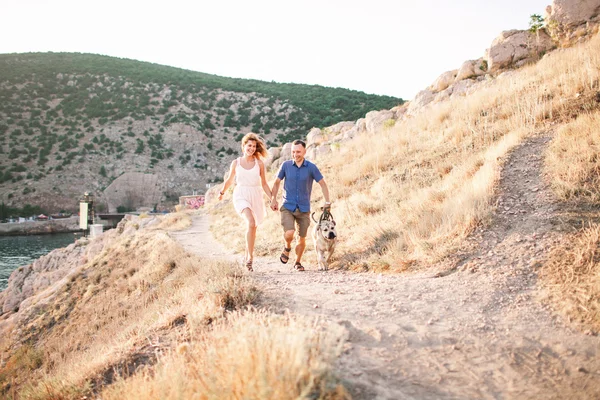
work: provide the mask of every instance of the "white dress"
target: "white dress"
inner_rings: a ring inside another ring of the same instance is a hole
[[[262,195],[263,191],[261,183],[260,170],[258,162],[256,159],[253,167],[249,170],[242,167],[240,163],[240,158],[238,158],[236,169],[236,186],[233,192],[233,204],[235,209],[240,215],[244,209],[249,208],[254,215],[256,224],[259,225],[263,221],[265,213],[265,208]]]

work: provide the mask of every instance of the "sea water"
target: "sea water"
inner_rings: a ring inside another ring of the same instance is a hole
[[[31,263],[38,258],[48,253],[57,248],[65,247],[74,242],[79,236],[72,233],[59,233],[55,234],[38,235],[22,236],[0,236],[0,292],[7,287],[8,279],[12,271],[20,267]]]

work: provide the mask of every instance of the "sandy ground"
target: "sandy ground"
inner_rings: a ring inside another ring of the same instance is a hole
[[[401,275],[397,276],[337,271],[317,272],[316,267],[307,265],[307,272],[295,272],[279,262],[278,256],[256,259],[254,277],[263,288],[268,303],[280,310],[287,308],[298,314],[320,317],[344,326],[349,334],[345,349],[336,366],[336,372],[349,389],[354,399],[600,399],[600,338],[591,332],[583,333],[554,314],[541,303],[536,272],[551,246],[561,240],[560,230],[556,228],[559,209],[541,175],[542,154],[551,137],[543,134],[528,140],[512,152],[504,167],[497,198],[497,210],[489,227],[472,235],[465,250],[455,256],[453,266],[439,274]],[[173,234],[187,249],[205,256],[240,259],[211,237],[206,216],[197,216],[188,230]]]

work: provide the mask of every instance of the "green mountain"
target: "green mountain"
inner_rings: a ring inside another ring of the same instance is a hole
[[[403,103],[402,99],[316,85],[288,84],[229,78],[149,63],[98,55],[71,53],[0,54],[0,201],[12,206],[37,205],[49,211],[77,208],[77,197],[87,190],[102,198],[102,191],[117,177],[126,172],[141,172],[156,175],[161,183],[160,203],[173,202],[181,195],[204,190],[207,183],[221,180],[223,171],[239,151],[239,139],[250,130],[262,135],[270,146],[279,146],[296,138],[303,138],[312,127],[325,127],[339,122],[360,119],[370,110],[387,109]]]

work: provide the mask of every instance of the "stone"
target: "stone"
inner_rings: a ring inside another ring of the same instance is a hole
[[[555,21],[553,22],[567,28],[580,25],[590,21],[597,21],[600,13],[600,0],[554,0],[550,6],[547,6],[545,20],[548,21]],[[549,23],[550,27],[553,23]]]
[[[527,30],[511,30],[507,31],[503,31],[492,43],[491,47],[486,50],[486,54],[484,58],[487,62],[489,71],[493,73],[510,67],[519,61],[524,60],[527,62],[537,60],[545,52],[555,47],[554,43],[548,34],[543,30],[533,33]]]
[[[288,160],[292,159],[291,152],[292,147],[292,143],[290,142],[285,144],[284,144],[281,150],[280,156],[279,159],[281,163]]]
[[[452,89],[452,96],[465,96],[472,93],[474,90],[480,86],[480,82],[470,79],[466,79],[468,80],[463,80],[458,82],[453,85]]]
[[[20,267],[13,271],[10,276],[7,287],[4,292],[3,300],[0,306],[3,313],[14,311],[21,308],[21,305],[24,300],[47,288],[63,278],[72,270],[77,268],[85,260],[93,258],[97,253],[86,251],[86,247],[78,245],[75,243],[63,248],[54,250],[48,254],[39,258],[31,264]]]
[[[279,158],[275,160],[270,164],[269,169],[272,172],[276,172],[279,168],[283,162],[282,158]],[[308,156],[307,157],[308,159]]]
[[[307,147],[316,146],[320,145],[326,141],[327,137],[321,129],[317,128],[312,128],[309,132],[307,136],[306,141]]]
[[[365,118],[366,128],[367,132],[371,134],[376,133],[383,128],[386,123],[391,120],[395,122],[394,116],[394,112],[390,110],[382,110],[380,111],[372,111],[366,114]]]
[[[338,134],[343,133],[348,130],[351,129],[355,126],[355,122],[349,121],[343,121],[338,123],[327,128],[326,129],[327,133],[332,135],[333,136],[337,135]]]
[[[463,81],[463,80],[475,78],[485,74],[487,70],[487,67],[483,61],[483,58],[476,60],[469,60],[464,62],[459,69],[457,73],[455,78],[455,82]]]
[[[279,158],[281,154],[281,147],[272,147],[267,149],[267,153],[268,153],[267,157],[263,160],[265,167],[265,168],[269,168],[273,162],[275,160]]]
[[[488,69],[487,62],[485,62],[483,58],[480,58],[474,62],[474,71],[476,76],[481,77],[486,74]]]
[[[283,147],[272,147],[267,150],[272,158],[272,159],[276,159],[280,157],[281,156],[282,148]]]
[[[446,89],[455,81],[457,74],[458,70],[453,70],[445,72],[438,77],[431,86],[430,88],[432,92],[438,92],[442,91]]]
[[[361,118],[356,121],[355,126],[357,129],[357,130],[359,133],[367,131],[366,130],[366,120],[365,118]]]
[[[457,75],[456,73],[455,81],[461,81],[467,79],[469,79],[475,76],[476,76],[475,69],[475,65],[474,61],[470,60],[466,60],[461,66],[458,70]]]
[[[402,119],[405,114],[406,114],[408,107],[408,106],[405,102],[405,104],[398,106],[394,107],[389,111],[392,111],[394,114],[394,119],[398,120]]]
[[[316,157],[322,156],[331,153],[331,146],[328,144],[324,144],[319,146],[315,149],[316,151]]]
[[[357,127],[355,125],[353,128],[341,134],[341,140],[343,141],[352,139],[357,136],[357,135],[359,131]]]
[[[414,115],[420,111],[424,107],[430,103],[435,99],[435,95],[430,89],[426,89],[417,93],[414,99],[409,104],[406,115]]]

